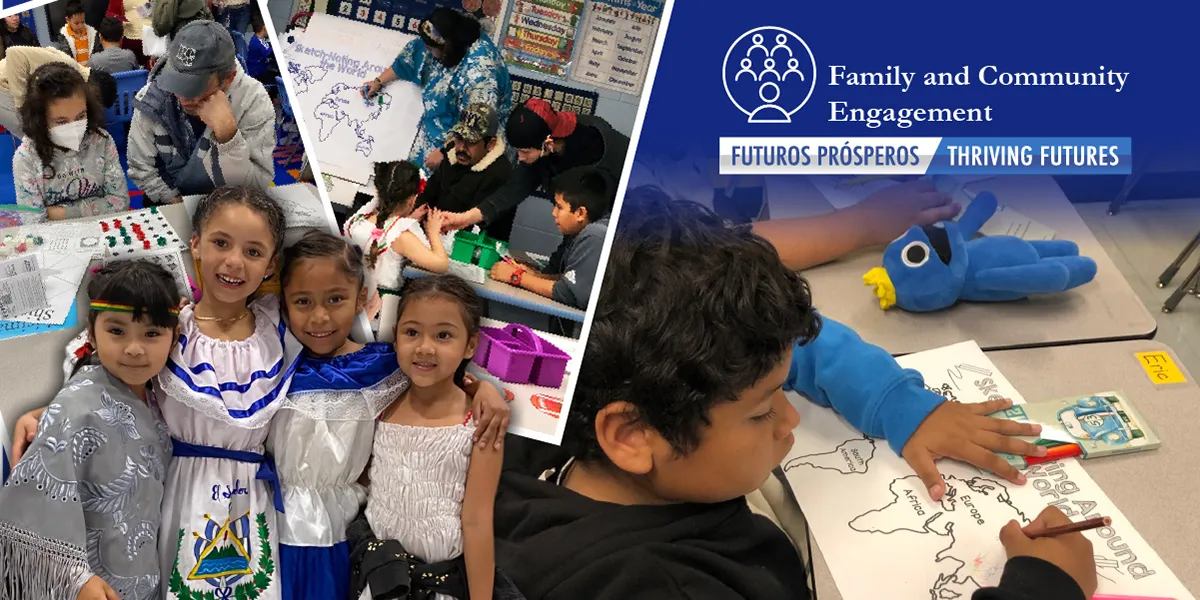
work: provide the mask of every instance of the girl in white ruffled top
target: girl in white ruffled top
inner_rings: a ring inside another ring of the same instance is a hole
[[[283,600],[344,599],[349,595],[350,555],[345,531],[366,500],[366,491],[358,482],[370,458],[376,417],[408,388],[408,378],[399,369],[395,351],[390,344],[375,342],[362,344],[350,339],[351,330],[366,299],[362,253],[343,238],[314,229],[284,252],[281,282],[289,329],[306,348],[295,372],[285,404],[274,417],[268,444],[277,461],[286,512],[279,516],[279,570]],[[509,409],[494,386],[477,384],[470,390],[476,401],[477,442],[494,446],[507,428]]]
[[[461,386],[466,366],[477,348],[483,303],[470,285],[452,274],[410,280],[401,299],[394,346],[400,368],[412,380],[409,389],[383,413],[375,435],[366,518],[378,543],[358,544],[351,562],[355,588],[364,600],[407,586],[409,599],[430,593],[439,600],[468,597],[480,600],[492,599],[496,576],[493,533],[493,506],[502,464],[502,447],[472,444],[474,431],[468,399]]]
[[[400,300],[399,292],[404,282],[403,270],[409,263],[433,273],[446,273],[450,265],[446,249],[453,241],[441,233],[443,222],[440,211],[429,211],[427,205],[417,209],[416,204],[422,185],[419,168],[407,161],[394,161],[374,164],[374,183],[377,194],[345,223],[344,233],[365,253],[370,289],[378,292],[368,299],[368,306],[379,305],[378,321],[375,325],[377,341],[391,342]],[[421,219],[427,220],[423,229]]]

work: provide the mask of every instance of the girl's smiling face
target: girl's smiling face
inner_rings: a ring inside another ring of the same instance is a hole
[[[428,387],[453,378],[461,363],[473,356],[478,343],[478,335],[469,335],[464,319],[462,306],[455,299],[443,294],[431,294],[408,302],[398,320],[395,338],[395,348],[400,369],[410,378],[415,387]]]
[[[337,355],[348,339],[355,320],[366,301],[366,289],[347,273],[335,257],[316,257],[300,259],[292,264],[283,292],[291,331],[311,354],[322,356]]]
[[[200,275],[204,288],[204,299],[211,298],[225,304],[244,303],[274,271],[276,262],[274,254],[275,241],[271,230],[263,216],[245,204],[231,203],[220,207],[208,219],[199,235],[192,235],[191,251],[200,261]]]
[[[100,313],[88,333],[101,363],[108,372],[135,390],[144,388],[145,384],[162,370],[166,363],[174,342],[174,332],[171,328],[155,326],[147,315],[137,320],[130,313],[106,311]]]

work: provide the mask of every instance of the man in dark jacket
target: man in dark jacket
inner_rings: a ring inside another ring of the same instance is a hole
[[[506,124],[507,143],[517,150],[519,164],[506,184],[469,211],[448,215],[445,222],[447,228],[459,229],[480,223],[486,228],[508,210],[514,210],[529,196],[540,189],[549,199],[555,196],[554,182],[557,176],[577,167],[594,167],[602,172],[609,181],[609,202],[611,206],[624,166],[630,138],[615,130],[605,119],[594,116],[554,111],[546,101],[535,98],[514,109]]]
[[[811,599],[804,560],[785,533],[766,518],[752,513],[744,496],[761,487],[792,448],[799,415],[784,391],[794,391],[836,411],[866,434],[887,439],[893,450],[909,457],[941,446],[941,455],[960,455],[965,451],[994,456],[986,441],[970,443],[998,422],[987,418],[958,420],[973,409],[939,397],[880,348],[866,343],[848,328],[816,313],[804,279],[782,263],[771,245],[744,227],[726,227],[723,219],[696,204],[674,202],[659,191],[640,188],[627,195],[616,228],[561,447],[509,437],[495,507],[496,564],[530,600],[804,600]],[[1070,521],[1052,506],[1029,525],[994,523],[1008,558],[998,586],[974,591],[973,600],[1084,600],[1097,589],[1092,544],[1080,533],[1032,539],[1030,535]]]
[[[418,205],[424,204],[450,213],[461,213],[472,209],[503,186],[512,175],[512,166],[506,154],[506,145],[498,136],[499,123],[496,111],[489,104],[473,103],[465,108],[458,123],[450,129],[451,148],[446,152],[447,160],[443,160],[427,181],[425,189],[418,199]],[[486,227],[487,234],[493,238],[507,242],[511,234],[516,206],[499,213]]]

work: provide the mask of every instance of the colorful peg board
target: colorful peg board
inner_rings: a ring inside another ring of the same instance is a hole
[[[144,210],[121,214],[99,222],[101,230],[101,242],[107,256],[124,256],[147,254],[156,254],[169,250],[185,250],[186,246],[179,235],[162,215],[156,206]]]

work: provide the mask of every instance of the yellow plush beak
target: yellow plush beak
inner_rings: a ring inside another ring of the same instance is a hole
[[[863,276],[864,285],[875,286],[875,293],[879,297],[881,309],[886,310],[895,305],[896,301],[895,289],[886,271],[883,267],[877,267],[872,269]]]

